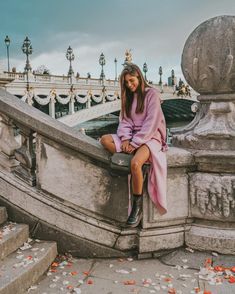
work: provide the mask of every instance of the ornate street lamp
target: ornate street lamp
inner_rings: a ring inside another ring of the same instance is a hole
[[[102,52],[99,58],[99,64],[100,64],[102,68],[100,76],[101,81],[102,79],[102,84],[103,84],[105,76],[103,69],[103,67],[105,64],[106,63],[104,54]]]
[[[8,68],[8,72],[10,72],[10,68],[9,57],[9,53],[10,39],[8,36],[9,35],[6,36],[4,42],[5,40],[5,44],[7,49],[7,54]]]
[[[175,74],[173,69],[172,68],[171,75],[171,81],[173,87],[175,84]]]
[[[159,84],[161,87],[162,83],[162,77],[163,71],[162,70],[162,66],[160,66],[159,69],[159,73],[160,77]]]
[[[26,64],[24,70],[26,72],[27,82],[27,91],[29,91],[29,79],[28,75],[29,71],[31,71],[32,68],[31,67],[29,61],[29,55],[31,55],[33,51],[33,49],[31,43],[31,42],[28,37],[26,37],[23,43],[22,48],[23,53],[26,54]]]
[[[117,81],[117,59],[115,57],[114,61],[115,65],[115,81]]]
[[[145,75],[145,80],[147,80],[146,74],[148,70],[148,68],[146,62],[143,64],[143,71]]]
[[[68,75],[70,79],[70,84],[72,84],[72,76],[74,73],[73,69],[72,68],[72,61],[74,61],[75,57],[74,52],[73,54],[73,49],[69,46],[66,53],[66,58],[70,63],[68,74]]]

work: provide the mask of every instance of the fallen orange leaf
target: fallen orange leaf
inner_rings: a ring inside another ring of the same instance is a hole
[[[57,262],[53,262],[51,266],[54,267],[58,267],[59,264]]]
[[[78,272],[75,271],[70,273],[72,274],[70,275],[74,276],[78,274]]]
[[[230,271],[234,272],[235,274],[235,266],[231,268]]]
[[[211,265],[212,263],[212,259],[211,258],[207,258],[205,261],[205,266]]]
[[[235,283],[235,277],[234,276],[230,276],[229,280],[227,281],[230,283]]]
[[[220,266],[216,266],[215,265],[214,270],[218,272],[223,272],[224,271],[224,267]]]
[[[168,290],[168,294],[176,294],[176,290],[173,288],[171,288]]]
[[[135,285],[136,284],[135,280],[127,280],[123,282],[125,286],[126,285]]]
[[[88,276],[89,275],[89,271],[84,271],[83,274]]]
[[[206,290],[202,293],[205,294],[212,294],[212,292],[210,291],[206,291]]]
[[[69,285],[66,287],[68,290],[72,290],[73,288],[73,286]]]
[[[55,269],[50,269],[50,272],[52,272],[56,273],[58,271]]]

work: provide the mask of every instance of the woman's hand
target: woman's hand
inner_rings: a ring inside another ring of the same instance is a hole
[[[128,140],[124,140],[123,142],[122,140],[121,147],[121,148],[123,152],[128,153],[128,151],[130,144],[129,145],[130,141]]]
[[[129,145],[127,153],[131,154],[132,153],[134,152],[136,148],[134,147],[130,144]]]

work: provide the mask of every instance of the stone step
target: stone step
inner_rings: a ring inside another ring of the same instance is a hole
[[[0,207],[0,225],[4,223],[5,221],[6,223],[7,217],[7,212],[5,207]]]
[[[7,222],[4,226],[0,227],[0,260],[4,259],[7,256],[11,253],[15,251],[27,241],[29,236],[29,229],[28,225],[11,223]]]
[[[25,250],[20,249],[5,258],[0,267],[0,294],[17,294],[26,293],[26,290],[38,280],[48,268],[57,255],[57,247],[55,242],[35,242],[32,247]]]

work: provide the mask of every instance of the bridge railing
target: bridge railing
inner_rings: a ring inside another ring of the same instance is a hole
[[[88,109],[95,105],[107,103],[120,99],[118,91],[114,91],[102,89],[93,91],[84,89],[76,93],[73,91],[68,91],[67,95],[58,94],[56,90],[51,90],[49,95],[38,95],[31,91],[26,92],[24,96],[20,97],[21,100],[27,102],[27,104],[32,105],[39,109],[48,114],[53,118],[58,118],[68,114],[73,114],[81,109]]]

